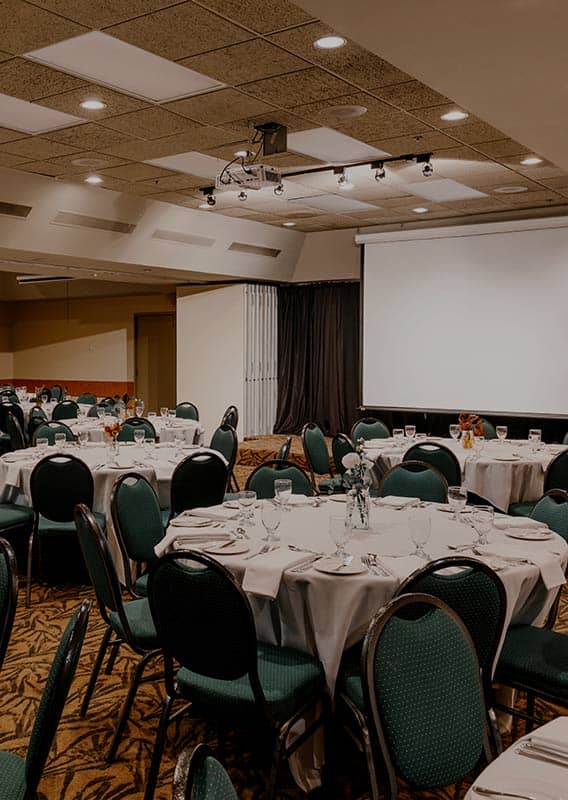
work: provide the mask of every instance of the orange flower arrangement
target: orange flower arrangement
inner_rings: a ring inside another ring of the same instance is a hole
[[[463,412],[459,414],[458,422],[461,431],[472,431],[475,436],[484,436],[483,422],[482,418],[475,414]]]
[[[121,429],[120,423],[117,421],[109,424],[104,424],[104,433],[110,438],[116,440]]]

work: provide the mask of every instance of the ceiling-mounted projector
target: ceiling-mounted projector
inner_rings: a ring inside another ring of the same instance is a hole
[[[268,187],[274,188],[282,183],[282,176],[280,172],[272,167],[259,164],[245,165],[235,164],[225,168],[216,178],[215,183],[215,188],[219,191],[233,189],[259,190]]]

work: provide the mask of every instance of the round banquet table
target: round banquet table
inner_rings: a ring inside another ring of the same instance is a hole
[[[204,437],[204,429],[198,421],[186,419],[177,419],[173,420],[157,416],[149,419],[156,431],[157,438],[161,443],[168,442],[173,443],[175,438],[182,438],[187,445],[197,444],[202,446]],[[90,442],[105,443],[104,422],[96,418],[85,418],[74,420],[63,420],[69,426],[76,437],[79,432],[85,431]]]
[[[24,421],[26,428],[29,422],[30,412],[36,405],[35,401],[24,400],[20,403],[24,416]],[[58,403],[55,401],[51,401],[41,405],[41,407],[45,414],[48,420],[52,419],[53,410]],[[79,408],[82,413],[86,415],[92,406],[88,404],[79,404]],[[61,421],[67,424],[69,420],[63,420]]]
[[[246,556],[258,551],[264,533],[258,508],[255,512],[255,525],[246,529],[251,539],[249,553],[228,556],[218,552],[214,557],[228,567],[247,590],[253,608],[259,639],[316,655],[322,661],[330,691],[333,693],[343,651],[362,638],[373,615],[392,598],[402,580],[426,562],[414,555],[409,533],[409,511],[372,505],[370,532],[356,532],[348,548],[355,555],[371,552],[377,554],[389,574],[384,576],[365,571],[357,575],[321,573],[313,565],[305,572],[293,572],[298,557],[309,557],[287,549],[288,544],[330,554],[334,549],[328,533],[330,516],[345,514],[337,494],[316,508],[312,499],[306,499],[283,515],[279,530],[280,538],[276,571],[281,576],[275,599],[251,592],[250,567],[255,571],[264,558],[270,572],[270,554],[246,561]],[[547,591],[540,578],[540,568],[536,564],[515,562],[515,553],[530,551],[536,556],[549,555],[552,562],[564,567],[568,559],[568,547],[564,539],[554,533],[546,542],[522,541],[506,536],[503,531],[494,530],[489,536],[490,546],[510,554],[511,562],[504,555],[498,568],[496,560],[489,556],[481,558],[498,569],[506,589],[508,602],[505,625],[520,623],[542,625],[558,590]],[[455,522],[446,509],[433,504],[423,504],[417,512],[431,517],[432,536],[426,547],[432,559],[457,554],[448,545],[464,545],[472,542],[475,534],[469,524]],[[317,746],[308,742],[291,761],[291,767],[298,784],[307,791],[319,783],[320,753]],[[184,528],[170,524],[167,533],[168,547],[184,547],[180,541]],[[290,556],[290,567],[282,569],[281,556],[288,550]],[[267,590],[263,575],[261,592]]]
[[[506,512],[511,503],[538,500],[542,496],[546,469],[555,456],[568,448],[561,445],[544,445],[535,453],[527,441],[507,441],[503,444],[497,440],[486,441],[479,457],[472,449],[466,450],[460,443],[448,438],[431,438],[418,443],[442,444],[450,449],[457,457],[462,471],[462,483],[469,490],[487,499],[498,508]],[[373,460],[381,456],[388,468],[401,462],[405,452],[414,442],[405,441],[401,447],[397,446],[393,439],[369,440],[365,447],[366,455]]]

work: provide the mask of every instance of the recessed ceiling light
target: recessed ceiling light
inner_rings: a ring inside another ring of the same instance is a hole
[[[86,100],[80,103],[80,105],[83,109],[92,110],[101,110],[105,108],[106,104],[100,100],[92,99],[90,100]]]
[[[347,42],[346,38],[336,35],[330,35],[328,36],[320,37],[313,43],[316,48],[323,49],[336,49],[344,46]]]
[[[340,119],[353,118],[364,115],[368,111],[367,107],[359,105],[339,105],[337,106],[333,106],[327,109],[327,115]]]
[[[428,208],[424,207],[416,207],[412,209],[413,212],[419,214],[427,213],[429,210]]]
[[[288,221],[289,222],[284,222],[283,225],[285,227],[293,227],[297,224],[296,222]]]
[[[528,187],[524,186],[501,186],[503,187],[498,187],[494,189],[494,193],[501,194],[514,194],[526,192],[528,191]]]
[[[77,117],[24,100],[0,93],[0,125],[6,128],[30,134],[39,134],[73,125],[86,123],[85,117]]]
[[[530,166],[537,165],[543,163],[543,159],[537,156],[528,156],[530,157],[523,158],[520,163],[525,166]]]
[[[103,182],[103,178],[97,175],[91,175],[86,178],[85,177],[85,182],[95,185],[100,184]]]
[[[469,114],[467,112],[457,109],[444,113],[440,118],[445,121],[459,121],[468,118]]]

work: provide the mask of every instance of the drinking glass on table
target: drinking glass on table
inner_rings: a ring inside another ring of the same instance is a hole
[[[66,441],[66,437],[65,433],[59,432],[55,434],[54,438],[55,446],[60,450],[64,449],[64,448]]]
[[[137,400],[135,403],[135,416],[140,418],[143,417],[144,413],[145,403],[141,400]]]
[[[496,433],[498,438],[502,445],[505,441],[507,436],[508,430],[507,426],[503,425],[499,426],[496,426]]]
[[[428,439],[428,435],[425,433],[419,433],[417,432],[414,437],[416,443],[425,441]]]
[[[167,417],[168,415],[168,408],[166,407],[161,407],[160,410],[160,416],[163,417]]]
[[[488,544],[488,533],[493,529],[494,515],[494,510],[492,506],[482,505],[474,506],[472,510],[472,523],[474,528],[477,533],[478,537],[475,544],[480,545],[484,545]]]
[[[276,532],[281,522],[282,509],[279,505],[269,501],[263,501],[261,508],[261,520],[266,532],[266,536],[262,538],[263,541],[270,542],[275,542],[279,541],[279,536]]]
[[[473,445],[475,456],[475,460],[478,460],[480,458],[485,442],[485,435],[480,436],[474,435]]]
[[[174,441],[175,451],[177,455],[181,454],[182,450],[185,440],[183,433],[177,432],[174,436]]]
[[[542,433],[540,429],[529,429],[528,440],[531,445],[531,449],[533,453],[538,451],[540,448],[542,436]]]
[[[41,398],[42,403],[45,404],[48,402],[48,396],[46,393],[42,393]]]
[[[238,493],[237,498],[239,504],[241,508],[241,520],[243,524],[254,525],[254,518],[253,509],[257,499],[257,495],[255,491],[245,490]]]
[[[40,453],[40,454],[44,454],[46,452],[49,445],[49,441],[47,437],[41,437],[36,440],[36,446]]]
[[[157,415],[155,411],[149,411],[147,415],[148,419],[153,420],[157,417]]]
[[[105,408],[103,407],[97,407],[97,416],[99,420],[103,421],[105,417]]]
[[[135,444],[140,445],[144,444],[145,438],[145,430],[141,428],[138,428],[134,430],[133,436]]]
[[[345,514],[341,516],[331,516],[329,519],[329,531],[330,537],[336,548],[333,555],[341,560],[342,564],[347,565],[350,561],[351,557],[346,548],[346,546],[350,539],[352,534],[352,528]]]
[[[402,446],[404,439],[404,429],[400,428],[396,428],[398,429],[393,429],[393,438],[396,446]]]
[[[416,426],[414,425],[406,425],[404,429],[405,435],[406,437],[413,440],[416,434]]]
[[[459,437],[460,433],[460,428],[459,424],[450,424],[449,427],[449,432],[452,439],[456,441]]]
[[[274,482],[275,496],[278,500],[283,511],[287,511],[290,510],[289,502],[292,492],[292,481],[289,479],[276,479]]]
[[[467,502],[467,491],[465,487],[461,486],[452,486],[448,488],[448,503],[452,509],[455,522],[459,522],[461,521],[459,516],[465,507]]]
[[[88,431],[84,430],[80,430],[77,435],[79,446],[85,446],[88,441],[89,437],[89,435]]]
[[[408,518],[409,532],[411,540],[415,546],[415,550],[412,554],[429,561],[431,556],[423,549],[431,537],[431,520],[429,515],[422,510],[411,511]]]
[[[168,425],[171,426],[175,422],[176,418],[176,413],[175,409],[169,409],[167,414],[168,418]]]

